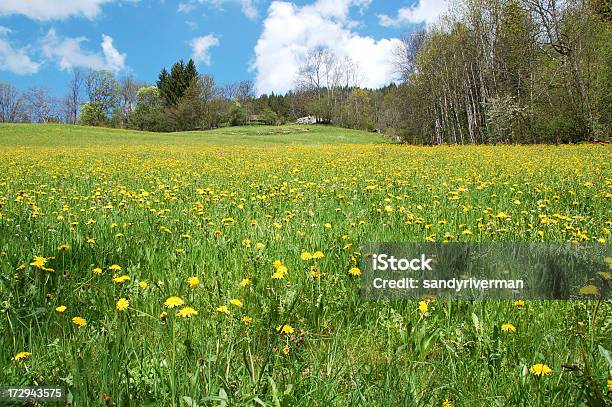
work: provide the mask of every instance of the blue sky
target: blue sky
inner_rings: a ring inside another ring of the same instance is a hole
[[[0,0],[0,81],[13,83],[22,89],[32,86],[45,86],[56,96],[63,95],[71,67],[108,69],[120,76],[130,71],[139,81],[154,82],[161,68],[168,67],[180,58],[195,57],[200,72],[212,74],[219,85],[251,78],[255,82],[258,93],[285,92],[293,87],[298,66],[311,48],[323,46],[331,48],[339,57],[350,58],[359,66],[362,86],[381,86],[393,80],[392,53],[401,34],[420,25],[432,23],[444,8],[444,0],[310,0],[288,1],[250,0],[48,0]]]

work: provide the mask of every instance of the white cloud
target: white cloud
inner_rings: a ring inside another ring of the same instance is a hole
[[[294,87],[300,67],[309,51],[318,47],[326,47],[333,51],[340,58],[348,57],[357,63],[363,80],[360,86],[371,87],[379,87],[390,83],[394,76],[393,57],[394,50],[400,43],[398,39],[383,39],[379,40],[353,32],[350,28],[354,25],[349,18],[350,7],[366,8],[371,2],[370,0],[319,0],[311,4],[300,7],[292,3],[283,1],[275,1],[270,5],[267,17],[264,22],[264,28],[255,48],[255,60],[252,67],[256,72],[256,89],[259,94],[274,92],[286,92]]]
[[[205,36],[193,38],[190,43],[192,50],[192,59],[196,62],[200,62],[210,66],[211,61],[210,48],[220,45],[219,39],[214,34],[210,34]]]
[[[113,45],[113,38],[104,34],[102,36],[103,41],[101,45],[104,57],[109,70],[114,71],[119,71],[123,69],[125,65],[126,54],[121,54]]]
[[[42,52],[45,57],[56,61],[61,69],[69,69],[73,67],[81,67],[93,69],[104,69],[116,72],[122,70],[125,66],[125,62],[126,54],[119,53],[113,46],[113,39],[109,36],[103,34],[101,44],[102,52],[92,52],[82,49],[82,43],[87,42],[86,37],[78,37],[74,38],[58,36],[54,29],[50,29],[46,36],[42,40]]]
[[[221,8],[227,3],[232,3],[240,5],[242,11],[245,16],[252,20],[256,20],[258,16],[258,12],[256,4],[259,0],[191,0],[186,3],[179,3],[177,10],[179,12],[185,13],[189,13],[195,9],[196,3],[203,4],[207,4],[217,8]]]
[[[103,4],[112,2],[116,0],[0,0],[0,15],[23,15],[35,20],[59,20],[71,17],[83,17],[92,19],[100,13]],[[123,0],[134,3],[139,0]]]
[[[31,60],[24,48],[15,49],[5,37],[5,36],[13,31],[8,28],[0,25],[0,70],[8,71],[20,75],[32,74],[38,72],[40,64]]]
[[[409,24],[418,24],[425,23],[429,25],[436,22],[448,8],[449,5],[448,0],[419,0],[414,6],[399,9],[396,17],[390,17],[387,15],[379,15],[379,23],[383,26],[387,27],[392,26],[399,26]]]

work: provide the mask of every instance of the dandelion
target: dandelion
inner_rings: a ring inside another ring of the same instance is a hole
[[[175,252],[178,255],[183,254],[185,253],[185,249],[181,248],[177,248],[176,247]]]
[[[263,243],[259,242],[257,244],[256,242],[255,248],[258,250],[262,250],[266,247],[265,246]]]
[[[320,251],[315,251],[317,252],[313,253],[312,257],[317,260],[325,257],[324,253]]]
[[[309,252],[303,252],[300,257],[302,261],[308,261],[312,259],[313,257],[311,253]]]
[[[251,283],[250,279],[246,278],[245,278],[241,280],[240,284],[242,287],[246,287],[250,285]]]
[[[283,265],[281,260],[277,260],[273,262],[273,266],[276,270],[277,269]]]
[[[217,312],[222,313],[228,315],[230,314],[230,311],[228,307],[224,305],[217,307],[216,310]]]
[[[516,332],[516,328],[513,324],[507,323],[501,325],[501,329],[503,332],[510,333],[514,333]]]
[[[112,281],[117,284],[121,284],[130,281],[130,277],[126,275],[114,275]]]
[[[121,298],[117,301],[116,305],[116,309],[121,312],[125,311],[129,306],[129,301],[125,298]]]
[[[280,266],[275,270],[278,272],[283,274],[287,274],[288,272],[288,268],[286,266],[282,265]]]
[[[101,274],[103,270],[101,268],[97,267],[92,270],[93,274],[98,275],[100,275]]]
[[[165,308],[175,308],[180,306],[184,304],[184,302],[180,297],[174,296],[170,296],[172,297],[167,298],[163,304]]]
[[[194,308],[190,307],[184,307],[178,311],[177,316],[183,318],[190,318],[194,316],[198,315],[198,313]]]
[[[273,272],[272,279],[276,280],[280,280],[284,278],[285,274],[281,272],[278,271],[274,273]]]
[[[294,328],[290,325],[287,324],[283,325],[278,325],[276,329],[278,333],[287,334],[287,335],[295,333],[294,332]]]
[[[245,325],[249,325],[253,322],[253,318],[249,316],[244,316],[241,321]]]
[[[447,398],[446,398],[442,405],[442,407],[454,407],[454,404]]]
[[[76,316],[72,318],[72,322],[78,327],[80,328],[85,326],[87,323],[86,319],[79,316]]]
[[[200,283],[200,281],[198,277],[196,276],[192,276],[187,279],[188,285],[189,283],[190,288],[196,288]]]
[[[14,357],[13,360],[17,362],[30,358],[32,354],[30,352],[26,352],[25,351],[17,353]]]
[[[164,311],[160,313],[159,318],[163,321],[165,321],[167,319],[168,315],[169,314],[165,311]]]
[[[516,300],[513,305],[517,308],[523,308],[525,305],[525,301],[521,300]]]
[[[243,304],[241,300],[237,299],[232,299],[231,301],[230,299],[230,304],[231,304],[239,308],[242,308],[243,306]]]
[[[285,345],[283,349],[283,353],[284,355],[288,355],[290,351],[290,349],[288,345]]]
[[[55,310],[56,312],[61,313],[65,312],[67,308],[67,307],[62,305],[55,308]]]
[[[148,287],[148,283],[145,281],[140,281],[139,283],[139,287],[143,290],[147,289]]]
[[[114,264],[110,266],[109,265],[109,270],[116,272],[120,271],[122,269],[121,266],[117,265],[118,264]]]
[[[532,365],[529,371],[535,376],[540,377],[549,375],[553,372],[552,371],[548,365],[540,363]]]
[[[63,244],[58,247],[58,251],[62,252],[66,252],[70,250],[70,246],[66,244]]]
[[[354,267],[349,270],[349,274],[352,276],[356,276],[357,277],[362,275],[360,274],[362,274],[360,269],[356,267]]]
[[[607,391],[611,393],[612,393],[612,380],[608,379],[607,382]]]
[[[30,263],[30,265],[38,268],[44,271],[52,272],[55,270],[54,269],[46,267],[47,262],[52,259],[53,259],[53,257],[47,258],[40,256],[35,256],[33,262]]]
[[[428,312],[428,306],[427,302],[423,301],[419,301],[418,306],[418,310],[422,313],[420,314],[424,314]]]

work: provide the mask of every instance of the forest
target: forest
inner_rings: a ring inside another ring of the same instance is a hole
[[[299,118],[311,115],[317,123],[380,132],[410,144],[560,143],[609,140],[612,125],[612,0],[459,0],[451,3],[447,12],[437,23],[406,33],[393,55],[397,78],[389,78],[390,85],[380,89],[364,89],[360,85],[363,79],[357,64],[348,57],[341,58],[326,48],[312,49],[303,62],[294,89],[286,94],[256,95],[251,81],[219,85],[212,76],[198,71],[193,61],[179,61],[167,70],[163,67],[156,83],[139,83],[130,73],[117,78],[112,72],[73,69],[65,96],[56,101],[43,86],[22,91],[9,83],[0,83],[0,122],[58,122],[164,132],[199,130],[246,124],[279,124],[295,122]]]

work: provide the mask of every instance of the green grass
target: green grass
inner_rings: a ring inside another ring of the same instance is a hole
[[[512,146],[416,147],[387,144],[345,144],[350,141],[384,140],[371,134],[314,126],[307,133],[258,134],[292,128],[247,127],[178,135],[167,135],[60,126],[1,126],[0,137],[0,385],[65,385],[78,406],[417,406],[441,406],[447,398],[458,406],[597,406],[612,402],[606,388],[610,365],[604,350],[612,350],[612,303],[608,301],[527,301],[521,308],[508,301],[471,302],[437,299],[423,313],[416,301],[367,301],[360,296],[360,280],[348,272],[359,263],[359,246],[368,242],[436,241],[463,242],[607,242],[611,227],[611,149],[606,146]],[[169,296],[178,296],[199,314],[187,320],[163,304]],[[551,366],[551,374],[540,379],[528,371],[537,362]],[[274,279],[276,260],[288,268],[282,279]],[[325,253],[319,260],[302,260],[303,251]],[[116,310],[119,298],[130,300],[128,310]],[[277,326],[290,324],[294,332],[277,334]],[[88,321],[82,328],[71,322],[77,315]],[[514,333],[500,330],[507,322],[517,327]],[[112,281],[115,274],[131,278],[123,283]],[[23,360],[13,360],[23,350],[32,354]],[[200,279],[195,288],[187,280],[194,275]],[[47,263],[35,262],[35,256],[43,256]],[[229,302],[240,298],[242,307]]]
[[[294,145],[351,144],[378,144],[388,142],[387,138],[378,134],[321,125],[250,126],[230,127],[204,131],[168,133],[156,133],[94,127],[59,125],[17,124],[0,124],[0,146],[38,146],[43,147],[103,145],[165,145],[188,144],[245,145]]]

